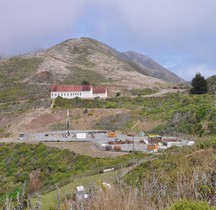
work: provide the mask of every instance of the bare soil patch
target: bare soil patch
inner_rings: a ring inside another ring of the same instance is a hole
[[[44,144],[50,147],[53,147],[61,149],[68,149],[73,152],[79,154],[86,155],[94,157],[107,158],[115,157],[125,155],[128,153],[122,152],[102,151],[96,147],[93,143],[87,142],[44,142]]]

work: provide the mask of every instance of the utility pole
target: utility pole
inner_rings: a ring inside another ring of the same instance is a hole
[[[134,169],[135,161],[135,132],[132,131],[140,122],[140,120],[138,120],[130,129],[132,132],[133,140],[133,150],[132,148],[133,152],[132,150],[133,154],[133,167]]]
[[[67,130],[67,135],[70,136],[70,129],[69,131],[70,127],[70,121],[69,110],[67,110],[67,120],[66,124]]]
[[[134,138],[135,134],[133,132],[133,169],[134,167],[135,161],[134,163],[135,157],[134,158],[135,154],[135,147],[134,149],[135,145],[134,146],[135,141],[134,143],[135,139]]]

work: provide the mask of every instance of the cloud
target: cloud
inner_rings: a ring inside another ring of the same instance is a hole
[[[11,55],[33,51],[42,48],[46,48],[69,38],[84,36],[91,37],[103,42],[120,51],[134,50],[145,54],[154,59],[163,65],[168,66],[172,65],[172,70],[179,75],[183,75],[185,79],[190,77],[181,72],[181,69],[188,69],[195,74],[195,69],[201,66],[206,66],[204,75],[216,74],[216,71],[207,69],[214,69],[216,65],[215,53],[216,45],[215,39],[216,35],[215,19],[216,19],[216,0],[192,0],[188,1],[184,0],[136,0],[132,1],[128,0],[81,0],[77,1],[65,0],[58,1],[48,0],[21,0],[17,1],[13,0],[2,0],[1,7],[0,18],[5,21],[1,24],[0,46],[0,55]]]
[[[57,43],[52,43],[52,39],[59,39],[56,37],[60,37],[59,40],[66,38],[68,32],[73,26],[78,17],[82,15],[83,2],[82,0],[72,4],[73,3],[69,0],[54,1],[48,0],[39,0],[35,1],[31,0],[30,1],[22,0],[17,1],[11,0],[3,0],[3,3],[1,3],[2,10],[0,14],[0,19],[5,21],[1,25],[1,30],[0,43],[1,49],[0,53],[5,55],[30,51],[34,50],[34,48],[37,48],[49,46],[50,43],[55,44]],[[60,33],[64,32],[64,34]]]
[[[172,70],[181,77],[187,79],[185,80],[190,81],[195,77],[196,73],[200,73],[202,75],[207,79],[209,77],[216,74],[215,70],[212,67],[206,64],[187,64],[189,65],[185,65],[176,67],[177,66],[172,67]]]

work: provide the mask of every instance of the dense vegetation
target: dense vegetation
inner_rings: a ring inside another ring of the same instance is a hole
[[[38,190],[49,190],[57,183],[61,185],[71,181],[75,178],[82,176],[87,176],[96,173],[100,170],[107,167],[119,167],[120,165],[128,165],[132,159],[132,155],[126,155],[121,157],[105,159],[99,158],[93,158],[86,156],[76,154],[67,150],[61,150],[47,147],[43,144],[8,144],[0,143],[0,172],[1,170],[0,179],[0,202],[3,202],[3,197],[6,193],[11,196],[16,196],[17,191],[21,190],[21,186],[26,180],[28,183],[28,192],[32,193]],[[141,158],[145,156],[142,154],[136,154],[136,158]]]
[[[192,80],[192,84],[191,82],[192,87],[190,91],[193,94],[206,94],[208,91],[207,80],[206,82],[205,78],[199,73],[198,72]]]
[[[106,209],[107,207],[114,208],[114,205],[130,206],[136,209],[150,208],[151,209],[163,209],[172,206],[171,209],[181,209],[192,207],[197,205],[209,209],[215,209],[208,206],[207,202],[211,205],[215,205],[216,171],[216,157],[215,153],[216,143],[214,137],[208,137],[199,141],[195,147],[171,148],[153,160],[143,163],[130,172],[124,179],[126,185],[118,185],[109,192],[105,190],[102,194],[100,190],[94,190],[88,205],[95,209]],[[87,110],[100,108],[113,109],[118,108],[125,109],[124,113],[102,119],[98,125],[104,127],[110,122],[120,129],[128,125],[132,121],[136,120],[157,119],[161,119],[163,124],[154,129],[155,132],[176,134],[177,133],[186,133],[201,136],[210,135],[214,136],[216,132],[216,115],[215,98],[211,95],[190,95],[182,93],[170,94],[164,97],[147,98],[139,97],[132,98],[128,97],[118,97],[101,100],[86,100],[78,98],[70,100],[64,99],[60,97],[56,99],[55,108],[82,108],[88,116],[92,113]],[[16,192],[19,191],[24,180],[28,181],[27,192],[33,192],[39,190],[53,189],[55,183],[59,183],[60,186],[76,178],[96,173],[102,168],[106,166],[119,166],[119,164],[128,164],[132,156],[125,156],[112,159],[106,159],[92,158],[81,155],[77,155],[66,150],[61,151],[56,149],[46,147],[42,144],[35,145],[15,144],[0,144],[0,169],[2,172],[0,183],[1,187],[1,199],[3,200],[5,192],[10,196],[16,196]],[[69,199],[65,205],[70,206],[71,199]],[[185,198],[190,200],[177,201]],[[133,200],[134,202],[128,203],[128,200]]]
[[[97,100],[99,99],[91,100],[77,98],[69,100],[58,97],[55,102],[55,108],[84,108],[82,109],[91,108],[98,108],[115,109],[120,108],[129,110],[130,116],[124,121],[127,122],[123,125],[118,127],[120,129],[125,129],[125,125],[129,125],[129,122],[139,120],[143,121],[147,119],[159,119],[164,123],[154,129],[154,131],[163,134],[175,134],[179,133],[190,134],[201,136],[206,135],[216,135],[216,105],[215,96],[206,94],[204,95],[190,95],[182,93],[176,94],[170,94],[166,96],[162,97],[154,97],[150,98],[136,97],[137,98],[123,97],[110,98],[103,100]],[[115,119],[116,124],[118,124],[118,116]],[[103,121],[100,121],[99,125],[103,125]],[[110,118],[110,122],[111,122],[113,118]]]
[[[188,147],[179,149],[174,148],[160,156],[157,159],[144,163],[137,167],[126,176],[125,180],[129,185],[136,186],[142,193],[148,202],[151,202],[158,206],[165,208],[177,200],[185,198],[195,200],[206,201],[212,205],[216,205],[216,165],[216,138],[198,142],[196,146],[189,148]]]
[[[207,79],[208,91],[210,94],[215,94],[216,92],[216,75],[211,77],[210,77]]]

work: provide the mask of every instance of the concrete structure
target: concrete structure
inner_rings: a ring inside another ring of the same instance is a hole
[[[58,97],[59,96],[63,98],[71,99],[76,97],[85,98],[93,98],[97,97],[102,98],[107,98],[107,88],[105,87],[94,87],[91,85],[52,85],[51,88],[51,99],[54,99]]]

